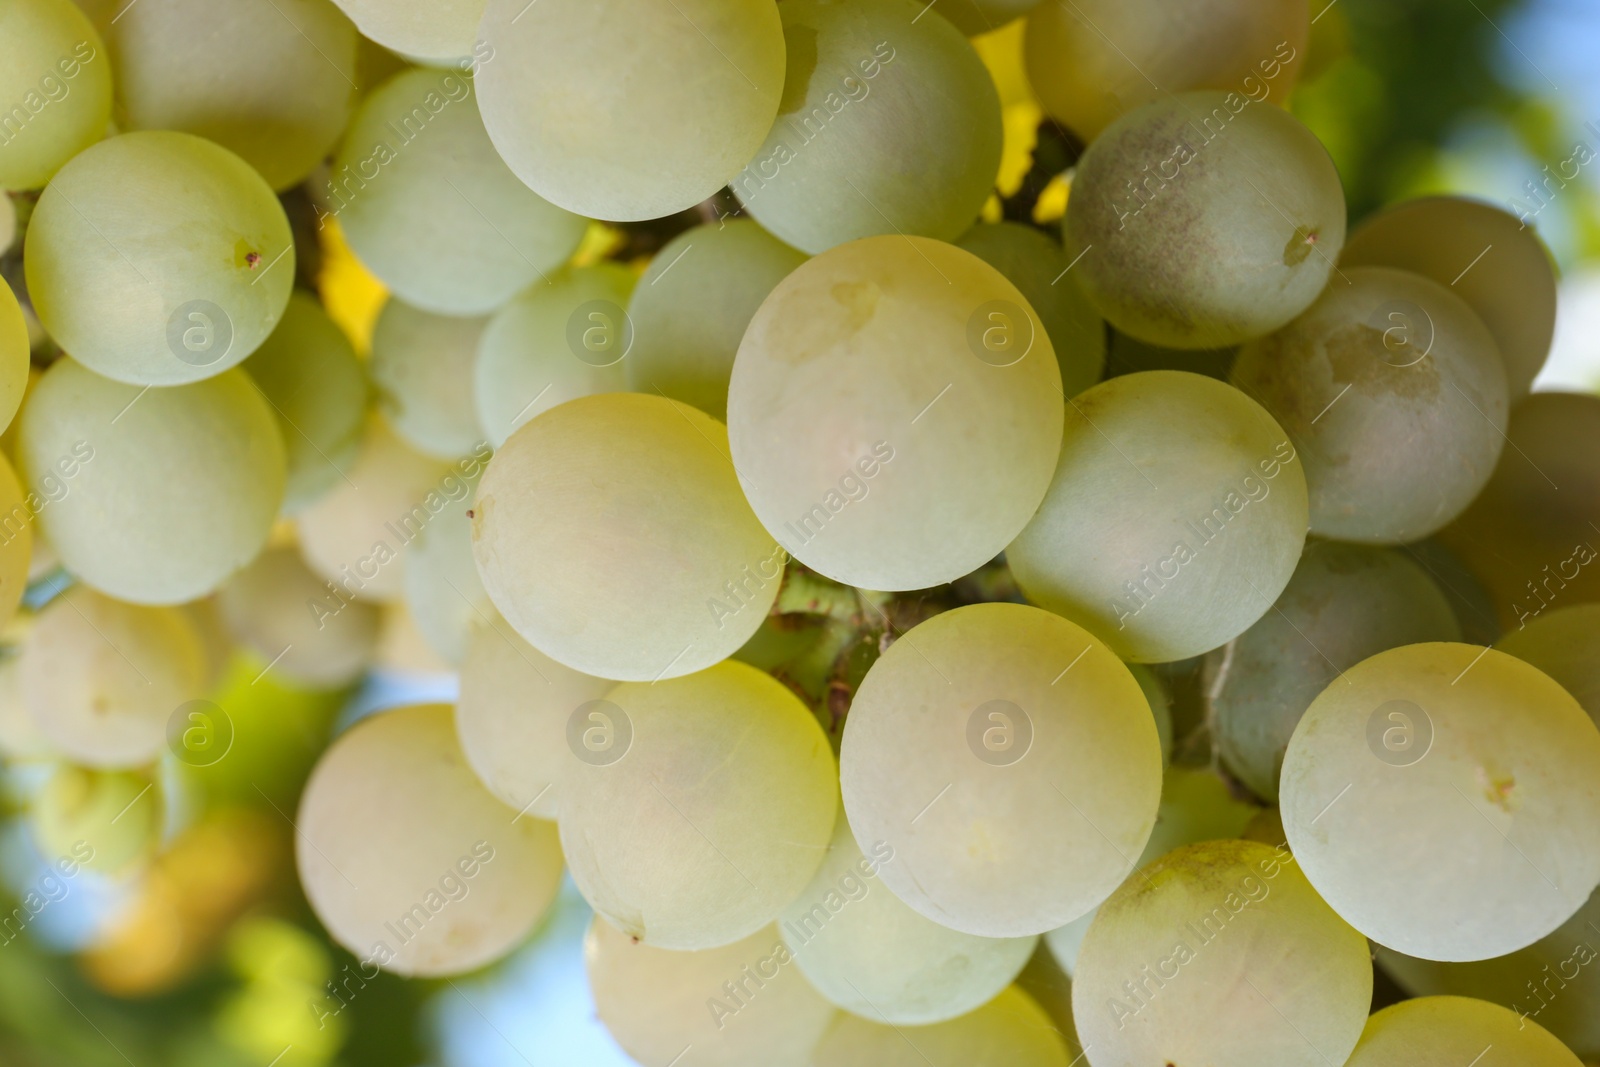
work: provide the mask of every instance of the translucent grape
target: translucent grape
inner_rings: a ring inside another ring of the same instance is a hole
[[[951,22],[964,34],[972,36],[996,30],[1027,14],[1039,6],[1041,0],[947,0],[934,9]]]
[[[892,234],[954,240],[970,227],[993,187],[1001,156],[1002,129],[999,99],[993,82],[973,48],[948,21],[919,17],[919,5],[910,0],[787,0],[778,7],[789,51],[788,71],[776,122],[761,130],[766,142],[739,160],[743,170],[729,178],[732,190],[755,219],[786,243],[813,255],[858,238]]]
[[[843,1012],[836,1014],[830,1027],[813,1052],[810,1067],[1069,1067],[1069,1057],[1061,1035],[1051,1020],[1028,995],[1013,985],[979,1009],[953,1020],[922,1027],[890,1026]]]
[[[1449,1067],[1476,1059],[1479,1067],[1582,1067],[1577,1057],[1541,1026],[1501,1006],[1462,997],[1424,997],[1392,1005],[1373,1015],[1346,1067]]]
[[[471,628],[488,620],[495,611],[478,574],[471,544],[472,495],[468,493],[448,502],[410,544],[403,573],[406,601],[425,640],[440,657],[452,665],[459,665],[464,655]]]
[[[474,96],[475,80],[461,71],[413,68],[397,74],[367,96],[346,134],[328,188],[329,213],[337,218],[354,252],[397,296],[416,307],[442,314],[479,315],[493,311],[530,283],[543,280],[572,254],[584,232],[586,221],[541,199],[508,169],[486,135]]]
[[[856,839],[892,847],[895,858],[878,872],[885,885],[918,913],[953,929],[990,938],[1039,934],[1075,919],[1104,899],[1125,876],[1152,832],[1160,790],[1161,755],[1155,723],[1137,682],[1109,649],[1073,623],[1034,607],[997,603],[966,606],[933,617],[902,636],[870,669],[853,699],[840,753],[843,800]],[[1024,821],[1011,816],[1017,810],[1037,813]]]
[[[41,852],[51,860],[67,860],[107,875],[117,875],[152,856],[161,839],[163,822],[162,795],[147,774],[124,771],[98,771],[62,763],[31,800],[29,814],[32,831]]]
[[[339,738],[321,757],[302,795],[297,820],[296,859],[302,885],[313,909],[335,940],[367,965],[410,976],[438,976],[470,971],[506,954],[526,936],[556,896],[563,866],[554,825],[531,817],[516,818],[477,782],[456,744],[448,706],[426,705],[398,708],[366,719]]]
[[[1413,644],[1372,656],[1345,673],[1309,706],[1290,743],[1280,781],[1281,813],[1295,856],[1318,891],[1341,915],[1374,941],[1410,955],[1444,961],[1487,959],[1526,947],[1566,921],[1600,884],[1600,821],[1590,785],[1600,773],[1600,734],[1578,703],[1546,675],[1508,654],[1461,644]]]
[[[721,424],[692,407],[660,397],[613,393],[573,400],[543,414],[517,431],[496,454],[479,486],[473,521],[474,551],[482,581],[498,610],[525,639],[552,658],[586,674],[623,680],[654,680],[696,672],[730,655],[758,628],[776,597],[784,559],[741,494]]]
[[[27,324],[14,294],[4,279],[0,277],[0,432],[10,426],[22,401],[29,382],[30,348]],[[0,195],[8,204],[9,199]]]
[[[1114,378],[1072,401],[1053,483],[1036,515],[1006,551],[1011,568],[1028,599],[1086,626],[1124,658],[1149,663],[1196,656],[1237,636],[1260,619],[1289,581],[1303,548],[1307,517],[1305,481],[1295,449],[1279,424],[1245,394],[1213,379],[1181,372],[1151,371]]]
[[[380,407],[393,429],[412,447],[425,454],[448,460],[466,455],[484,438],[477,419],[473,389],[478,343],[487,319],[437,315],[414,308],[397,299],[388,300],[375,325],[368,369],[378,393]]]
[[[544,0],[530,7],[521,0],[489,0],[479,33],[496,57],[479,71],[481,112],[496,148],[519,177],[543,197],[581,215],[620,221],[656,218],[684,210],[715,194],[752,158],[772,124],[784,86],[785,40],[776,5],[770,0],[674,0],[669,4],[632,4],[609,0]]]
[[[979,257],[936,241],[892,236],[855,241],[809,261],[780,284],[758,311],[740,347],[729,390],[729,435],[744,490],[761,521],[793,556],[834,580],[869,589],[908,590],[949,582],[977,568],[1000,552],[1031,517],[1050,482],[1062,421],[1060,374],[1045,331],[1021,292]]]
[[[1088,297],[1117,329],[1147,342],[1173,348],[1199,349],[1223,347],[1271,332],[1303,312],[1323,290],[1344,240],[1346,210],[1340,178],[1325,148],[1306,127],[1276,107],[1256,105],[1236,93],[1198,92],[1171,96],[1128,112],[1091,145],[1078,164],[1064,226],[1066,255],[1083,258],[1072,272]]]
[[[67,357],[54,363],[31,392],[20,418],[18,466],[27,485],[46,490],[60,486],[59,497],[38,513],[42,531],[68,571],[104,593],[135,603],[180,604],[208,594],[262,550],[281,503],[285,481],[284,443],[270,407],[243,373],[232,371],[186,386],[145,390],[101,377]]]
[[[55,177],[38,202],[29,227],[25,261],[27,285],[35,312],[51,337],[87,367],[112,379],[137,385],[176,385],[213,377],[245,359],[269,336],[283,314],[296,272],[292,241],[285,212],[260,174],[233,153],[191,134],[147,131],[113,137],[82,152]]]
[[[365,36],[393,51],[420,60],[452,60],[478,53],[476,32],[485,7],[485,0],[334,0]]]
[[[28,190],[42,187],[69,160],[105,135],[112,109],[112,74],[104,45],[87,17],[69,0],[15,0],[0,10],[0,100],[7,109],[0,127],[0,190]]]
[[[264,551],[254,562],[230,578],[218,593],[220,611],[230,633],[267,663],[275,673],[306,686],[334,688],[355,681],[375,656],[379,621],[377,609],[368,603],[341,600],[330,593],[324,581],[311,572],[294,546],[281,546]]]

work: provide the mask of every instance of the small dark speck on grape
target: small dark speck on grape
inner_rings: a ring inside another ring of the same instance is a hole
[[[467,518],[471,519],[475,518],[475,509],[468,509],[466,513]]]
[[[246,264],[250,269],[254,269],[260,262],[262,257],[258,252],[249,252],[245,257]]]

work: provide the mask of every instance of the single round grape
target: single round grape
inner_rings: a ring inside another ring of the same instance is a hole
[[[1290,438],[1269,414],[1242,392],[1212,379],[1182,372],[1151,371],[1114,378],[1072,400],[1054,481],[1036,515],[1006,551],[1010,567],[1027,598],[1083,625],[1127,659],[1152,663],[1184,659],[1213,649],[1245,631],[1266,613],[1289,581],[1303,548],[1307,519],[1305,478]]]
[[[31,800],[29,813],[32,832],[41,852],[49,859],[74,861],[104,875],[117,875],[152,857],[161,840],[163,823],[162,794],[148,774],[128,771],[99,771],[62,763]]]
[[[100,37],[88,18],[69,0],[14,0],[0,8],[0,100],[6,108],[4,136],[0,141],[0,190],[29,190],[43,187],[64,164],[105,135],[111,116],[113,90],[111,65]]]
[[[249,0],[219,5],[207,0],[140,0],[122,7],[107,29],[121,125],[127,130],[164,129],[200,135],[234,152],[258,170],[271,187],[280,191],[300,183],[331,153],[349,119],[355,95],[357,30],[329,0]]]
[[[21,404],[29,383],[30,357],[30,345],[27,324],[15,295],[4,279],[0,277],[0,432],[10,426]],[[0,193],[0,199],[9,200]]]
[[[281,546],[265,550],[254,562],[231,577],[218,593],[219,607],[229,633],[271,665],[271,671],[295,682],[314,687],[336,688],[356,681],[375,657],[378,634],[378,610],[371,604],[343,599],[328,590],[327,584],[309,569],[294,546]]]
[[[35,540],[34,525],[37,510],[50,498],[41,498],[32,493],[25,495],[9,460],[0,454],[0,625],[4,625],[14,616],[28,584]],[[59,487],[59,482],[50,482],[49,487]]]
[[[464,656],[470,629],[491,617],[495,610],[478,574],[471,543],[471,522],[472,498],[470,492],[447,502],[410,544],[403,573],[405,598],[425,641],[446,662],[457,667]]]
[[[461,72],[416,67],[397,74],[365,98],[348,131],[330,177],[329,213],[337,219],[354,252],[398,297],[415,307],[441,314],[478,315],[490,313],[528,285],[543,281],[570,256],[584,234],[586,220],[552,205],[522,183],[501,160],[484,129],[474,96],[475,80]]]
[[[1462,1063],[1473,1063],[1478,1067],[1583,1067],[1576,1055],[1541,1026],[1522,1015],[1495,1004],[1463,997],[1439,996],[1402,1001],[1372,1015],[1346,1067],[1454,1067]]]
[[[761,305],[741,344],[729,391],[729,434],[743,489],[764,525],[792,556],[830,578],[866,589],[917,590],[951,581],[992,560],[1030,519],[1049,485],[1062,424],[1060,375],[1047,334],[1022,293],[980,258],[939,241],[893,236],[856,241],[810,260],[785,279]]]
[[[1282,760],[1296,725],[1311,702],[1344,671],[1377,653],[1404,645],[1432,641],[1460,641],[1461,631],[1448,601],[1424,571],[1396,550],[1320,541],[1309,543],[1291,580],[1271,610],[1243,634],[1206,656],[1204,688],[1211,728],[1223,764],[1259,797],[1275,803]]]
[[[357,724],[324,752],[304,789],[296,822],[296,859],[301,882],[313,909],[336,942],[359,958],[402,976],[439,976],[471,971],[506,954],[522,941],[555,898],[561,880],[562,862],[555,827],[545,820],[516,816],[481,787],[456,744],[449,706],[421,704],[382,712]]]
[[[1233,1067],[1319,1067],[1343,1062],[1360,1037],[1371,1001],[1373,977],[1366,941],[1319,897],[1289,854],[1258,843],[1232,840],[1203,842],[1174,851],[1131,878],[1104,903],[1083,941],[1073,980],[1073,1014],[1091,1067],[1144,1067],[1149,1064],[1225,1063]]]
[[[1067,271],[1072,265],[1057,242],[1035,228],[1013,222],[979,223],[962,236],[956,245],[978,256],[1001,273],[1018,288],[1043,323],[1058,362],[1065,396],[1075,396],[1100,381],[1105,367],[1107,345],[1105,322]]]
[[[1570,606],[1531,618],[1520,628],[1508,632],[1496,644],[1497,649],[1532,665],[1561,685],[1596,722],[1600,724],[1600,604],[1583,604]]]
[[[571,400],[524,425],[497,452],[479,486],[473,520],[473,548],[483,583],[498,610],[525,639],[551,657],[583,673],[620,680],[648,681],[688,674],[727,658],[759,627],[777,595],[785,558],[747,505],[728,455],[724,426],[695,408],[660,397],[613,393]]]
[[[1078,165],[1064,227],[1066,254],[1083,258],[1073,272],[1088,297],[1117,329],[1155,345],[1189,349],[1220,348],[1271,332],[1306,310],[1324,289],[1344,239],[1346,210],[1340,178],[1325,148],[1309,130],[1279,108],[1255,104],[1236,93],[1198,92],[1172,96],[1145,105],[1116,120],[1087,150]]]
[[[727,184],[756,152],[771,126],[784,90],[785,42],[777,5],[770,0],[673,0],[669,3],[624,3],[617,0],[545,0],[530,6],[522,0],[489,0],[479,32],[496,57],[479,70],[480,110],[496,148],[519,177],[543,197],[576,213],[600,219],[630,221],[662,217],[694,206]]]
[[[478,423],[497,449],[516,429],[543,412],[579,397],[625,389],[625,367],[637,330],[624,311],[636,279],[631,272],[618,264],[603,264],[560,271],[548,283],[530,287],[496,313],[482,333],[472,378]]]
[[[144,131],[114,137],[83,151],[61,170],[41,196],[29,226],[25,260],[27,286],[34,309],[49,335],[82,364],[111,379],[137,385],[178,385],[212,377],[243,361],[270,335],[285,310],[295,273],[293,242],[285,213],[269,186],[251,166],[224,148],[187,133]]]
[[[285,481],[285,449],[273,412],[249,379],[238,370],[180,387],[143,390],[102,377],[67,357],[53,364],[32,391],[20,417],[19,468],[26,483],[37,490],[65,484],[66,491],[38,513],[41,530],[69,572],[104,593],[135,603],[178,604],[206,595],[260,553],[282,501]]]
[[[995,31],[1028,14],[1040,5],[1040,0],[947,0],[933,9],[950,21],[965,35],[974,36]]]
[[[165,745],[169,718],[185,703],[204,696],[206,666],[201,641],[188,617],[180,609],[125,604],[80,585],[72,588],[42,609],[21,652],[21,681],[24,700],[38,728],[65,757],[94,768],[133,768],[154,761]]]
[[[992,190],[1001,159],[1002,121],[995,85],[973,48],[947,20],[919,17],[919,5],[910,0],[787,0],[778,7],[789,49],[788,72],[777,117],[759,148],[742,159],[743,168],[728,184],[755,219],[784,242],[813,255],[847,242],[876,235],[917,236],[953,241],[970,227]]]
[[[1524,397],[1547,358],[1553,337],[1556,309],[1556,277],[1551,255],[1533,228],[1494,205],[1460,196],[1436,196],[1407,201],[1371,216],[1350,234],[1339,260],[1343,268],[1377,266],[1415,272],[1451,289],[1475,311],[1493,336],[1504,363],[1512,402]]]
[[[682,233],[660,249],[633,291],[627,307],[634,334],[634,345],[623,365],[630,390],[655,393],[695,406],[725,421],[729,379],[741,339],[754,314],[773,288],[806,260],[806,256],[773,237],[754,222],[736,219],[718,224],[705,224]]]
[[[480,54],[481,45],[476,46],[478,25],[484,13],[485,0],[334,0],[365,36],[388,49],[418,60],[447,61]]]
[[[394,430],[417,451],[445,460],[468,454],[484,438],[478,424],[473,389],[478,343],[488,319],[438,315],[409,306],[397,298],[388,300],[374,327],[368,369],[378,395],[380,408]]]
[[[1069,1057],[1061,1033],[1042,1009],[1024,992],[1012,985],[979,1009],[950,1021],[919,1027],[891,1026],[844,1012],[837,1013],[827,1031],[812,1053],[810,1067],[1069,1067]]]
[[[367,376],[348,338],[312,295],[298,290],[292,293],[279,326],[242,366],[270,404],[279,423],[286,449],[287,471],[284,511],[294,514],[338,484],[355,463],[360,447],[368,396]]]
[[[1463,961],[1491,958],[1528,946],[1567,920],[1600,884],[1600,820],[1591,785],[1600,775],[1600,733],[1575,700],[1536,668],[1502,652],[1454,643],[1427,643],[1385,651],[1344,672],[1307,710],[1290,742],[1280,781],[1281,811],[1293,853],[1318,891],[1350,923],[1381,945],[1424,959]]]
[[[1045,611],[1024,605],[995,603],[966,606],[940,614],[908,631],[871,667],[854,697],[840,749],[843,802],[858,842],[887,843],[896,857],[878,873],[887,887],[917,912],[952,929],[987,937],[1028,936],[1057,928],[1096,906],[1127,875],[1152,832],[1160,792],[1161,756],[1155,722],[1138,683],[1110,650],[1077,625]]]
[[[1230,90],[1240,101],[1285,103],[1302,67],[1309,37],[1311,10],[1302,0],[1201,0],[1173,8],[1155,0],[1077,0],[1040,4],[1026,23],[1025,54],[1028,77],[1044,108],[1086,142],[1092,142],[1118,117],[1150,101],[1191,90]]]
[[[673,1064],[677,1067],[808,1067],[808,1054],[837,1012],[800,975],[775,929],[770,926],[728,946],[691,952],[667,950],[633,939],[596,916],[584,941],[584,953],[596,1014],[617,1043],[639,1063]]]

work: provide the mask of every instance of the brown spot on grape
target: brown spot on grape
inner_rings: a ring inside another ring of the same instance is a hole
[[[1284,250],[1283,261],[1286,266],[1297,266],[1305,261],[1312,253],[1320,236],[1320,228],[1302,225],[1295,230]]]
[[[253,251],[246,254],[245,258],[245,262],[248,268],[253,270],[260,262],[262,258],[259,253]]]
[[[468,509],[466,513],[466,517],[470,520],[475,518],[475,509]]]

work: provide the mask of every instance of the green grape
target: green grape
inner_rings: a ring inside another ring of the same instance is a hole
[[[1462,644],[1428,642],[1382,652],[1346,671],[1310,705],[1291,739],[1280,780],[1281,813],[1293,852],[1320,894],[1350,923],[1381,945],[1421,958],[1452,962],[1486,959],[1518,950],[1544,937],[1572,915],[1600,884],[1600,814],[1593,805],[1591,784],[1600,774],[1600,736],[1581,706],[1550,678],[1512,655]]]
[[[63,756],[95,768],[130,768],[155,761],[165,744],[169,718],[182,704],[204,696],[206,664],[200,637],[182,609],[125,604],[80,585],[72,588],[42,609],[21,651],[20,672],[23,697],[37,726]]]
[[[1187,371],[1226,381],[1238,351],[1237,347],[1199,350],[1173,349],[1149,344],[1113,329],[1108,329],[1109,337],[1106,362],[1106,378],[1152,370],[1168,370]]]
[[[1297,120],[1275,107],[1257,105],[1236,93],[1193,92],[1148,103],[1117,120],[1088,148],[1078,165],[1064,227],[1066,254],[1082,258],[1073,273],[1089,298],[1118,330],[1150,343],[1173,348],[1206,349],[1231,345],[1276,330],[1310,306],[1325,286],[1344,240],[1346,208],[1338,173],[1321,142]]]
[[[475,47],[478,24],[484,13],[486,0],[334,0],[367,38],[402,55],[424,61],[448,61],[475,55],[483,58],[480,45]]]
[[[1058,243],[1036,229],[1013,222],[979,223],[962,236],[956,245],[978,256],[1001,273],[1018,288],[1043,323],[1059,365],[1064,394],[1071,398],[1100,381],[1106,363],[1106,324],[1068,273],[1071,264]]]
[[[1022,293],[979,257],[932,239],[873,237],[836,248],[797,269],[762,303],[741,344],[729,391],[729,434],[742,485],[758,517],[790,554],[830,578],[863,588],[908,591],[952,581],[993,559],[1029,520],[1050,482],[1062,423],[1060,374],[1045,330]]]
[[[837,1013],[792,966],[792,959],[772,926],[726,946],[690,952],[662,949],[629,937],[598,917],[592,921],[583,947],[596,1014],[619,1045],[639,1063],[695,1067],[808,1067],[808,1053]]]
[[[1506,634],[1496,645],[1499,650],[1531,664],[1563,687],[1596,722],[1600,724],[1600,603],[1571,606],[1532,618],[1521,627]]]
[[[624,311],[636,278],[617,263],[567,269],[552,276],[550,283],[531,287],[502,308],[483,331],[472,379],[478,422],[496,449],[504,444],[513,431],[539,414],[579,397],[625,389],[625,361],[636,333]]]
[[[311,294],[298,290],[292,293],[279,326],[242,366],[274,409],[286,445],[287,471],[284,511],[297,513],[337,484],[357,460],[369,394],[365,372],[348,338]]]
[[[811,1055],[810,1067],[1069,1067],[1069,1057],[1061,1034],[1041,1008],[1028,995],[1013,985],[978,1009],[953,1020],[920,1027],[891,1026],[840,1011]]]
[[[1583,1067],[1576,1055],[1541,1026],[1497,1005],[1464,997],[1440,996],[1401,1001],[1372,1015],[1346,1067],[1456,1067],[1467,1062],[1479,1067]]]
[[[366,97],[346,134],[326,190],[330,215],[336,217],[355,254],[402,300],[424,310],[451,315],[488,314],[531,283],[542,282],[573,253],[584,233],[586,221],[551,204],[525,186],[500,158],[485,132],[474,95],[475,81],[464,72],[413,67],[394,76]]]
[[[1161,748],[1164,767],[1171,763],[1174,742],[1172,712],[1172,697],[1163,681],[1144,664],[1128,664],[1129,669],[1142,690],[1154,716]]]
[[[87,17],[69,0],[14,0],[0,7],[0,99],[7,110],[0,125],[0,190],[29,190],[43,187],[64,164],[105,135],[112,114],[112,74],[102,41]]]
[[[37,491],[64,485],[64,491],[37,515],[42,531],[68,571],[94,588],[128,602],[157,604],[180,604],[210,593],[263,549],[281,504],[285,482],[285,449],[273,412],[249,379],[238,370],[180,387],[143,390],[99,376],[67,357],[54,363],[31,392],[20,418],[18,453],[23,480]]]
[[[418,451],[444,460],[467,455],[484,438],[478,424],[473,390],[478,344],[488,319],[438,315],[412,307],[397,299],[389,299],[375,324],[368,370],[378,394],[379,407],[397,434]]]
[[[1223,764],[1259,797],[1276,802],[1282,760],[1297,723],[1311,702],[1345,670],[1381,651],[1419,642],[1461,640],[1460,628],[1448,602],[1428,575],[1398,551],[1332,542],[1311,542],[1274,608],[1243,634],[1206,656],[1204,689],[1212,731]]]
[[[18,613],[0,632],[0,697],[0,757],[18,763],[47,759],[53,755],[53,746],[36,724],[28,709],[22,685],[21,650],[33,628],[33,616],[25,611]]]
[[[218,593],[220,612],[228,632],[271,666],[272,671],[294,682],[318,688],[337,688],[351,683],[363,673],[376,654],[379,620],[377,608],[363,602],[342,602],[330,596],[323,581],[308,568],[293,545],[266,549],[254,562],[231,577]]]
[[[785,40],[777,6],[770,0],[674,0],[667,4],[624,3],[619,0],[489,0],[479,34],[496,57],[479,71],[482,116],[497,149],[520,178],[543,197],[578,214],[621,222],[657,218],[690,208],[725,186],[754,155],[772,124],[784,88]]]
[[[636,340],[624,365],[629,388],[638,392],[654,392],[694,406],[725,421],[729,378],[741,340],[754,314],[773,288],[806,260],[805,256],[773,237],[754,222],[738,219],[696,227],[681,234],[660,249],[631,295],[627,308]]]
[[[1026,23],[1025,60],[1028,77],[1044,108],[1086,142],[1092,142],[1119,117],[1158,98],[1200,89],[1228,91],[1242,101],[1284,103],[1297,80],[1309,37],[1311,12],[1304,0],[1201,0],[1172,8],[1158,0],[1054,0],[1040,4]]]
[[[296,274],[293,244],[285,212],[268,185],[252,167],[227,150],[187,133],[144,131],[113,137],[80,153],[52,181],[39,200],[29,227],[25,260],[27,285],[34,309],[50,336],[81,363],[105,377],[137,385],[178,385],[213,377],[244,360],[270,335],[283,313]]]
[[[34,552],[35,538],[34,522],[38,508],[47,502],[31,492],[25,495],[9,460],[0,454],[0,625],[4,625],[15,615],[30,578],[30,566]],[[52,480],[50,487],[59,487],[61,483]]]
[[[1436,196],[1407,201],[1370,217],[1349,236],[1339,261],[1343,267],[1389,267],[1419,274],[1447,287],[1469,305],[1492,334],[1504,363],[1512,402],[1527,395],[1550,350],[1556,314],[1556,277],[1552,258],[1534,228],[1501,209],[1484,202],[1456,196]]]
[[[470,765],[487,788],[509,807],[545,819],[557,818],[562,791],[559,780],[568,756],[565,739],[566,725],[578,708],[603,697],[616,683],[577,672],[554,661],[527,643],[492,610],[489,621],[472,626],[460,666],[460,691],[455,716],[457,735]]]
[[[471,520],[472,498],[470,492],[447,502],[410,545],[403,573],[405,598],[424,640],[445,662],[457,667],[463,659],[471,627],[488,619],[495,611],[478,574],[471,544]]]
[[[997,30],[1015,20],[1028,14],[1040,5],[1040,0],[943,0],[934,9],[957,27],[964,35],[975,36]]]
[[[741,159],[742,169],[728,184],[754,218],[784,242],[813,255],[858,238],[891,234],[954,240],[971,226],[993,187],[1001,158],[1002,128],[999,99],[994,83],[974,49],[947,20],[920,17],[914,0],[787,0],[778,7],[790,57],[776,122],[763,129],[764,143]]]
[[[316,765],[301,797],[296,826],[296,859],[301,882],[314,912],[338,943],[368,965],[406,976],[441,976],[471,971],[507,954],[525,938],[556,897],[563,864],[554,825],[532,817],[517,818],[480,785],[457,747],[448,706],[423,705],[387,710],[357,724],[329,747]]]
[[[357,31],[329,0],[248,0],[218,5],[210,0],[141,0],[123,7],[107,28],[121,124],[127,130],[164,129],[200,135],[234,152],[257,169],[272,188],[282,191],[303,181],[334,148],[349,119],[355,94]]]
[[[927,1025],[964,1015],[995,997],[1015,979],[1037,946],[1037,937],[989,938],[962,933],[925,918],[876,881],[879,869],[896,861],[893,850],[885,841],[872,844],[870,859],[859,847],[845,818],[839,817],[826,858],[808,886],[781,913],[778,930],[797,965],[818,991],[833,1003],[860,1016],[893,1025]]]
[[[878,872],[885,885],[918,913],[952,929],[989,938],[1041,934],[1075,919],[1104,899],[1130,870],[1154,825],[1160,789],[1161,753],[1150,705],[1126,667],[1100,642],[1068,620],[1026,605],[993,603],[966,606],[940,614],[908,631],[873,665],[857,690],[844,731],[841,755],[843,802],[858,841],[886,842],[896,857]]]
[[[1073,979],[1073,1013],[1091,1067],[1143,1067],[1150,1064],[1226,1063],[1232,1067],[1322,1067],[1343,1062],[1360,1037],[1371,1000],[1373,977],[1366,941],[1319,897],[1289,854],[1258,843],[1232,840],[1199,843],[1174,851],[1128,880],[1102,907],[1083,940]]]
[[[540,415],[513,434],[497,452],[479,486],[473,519],[473,545],[480,576],[496,607],[517,632],[548,656],[584,673],[621,680],[653,680],[696,672],[733,654],[759,626],[777,596],[785,557],[750,511],[735,474],[722,424],[692,407],[660,397],[613,393],[574,399]]]
[[[21,404],[29,382],[30,346],[27,324],[15,295],[4,279],[0,277],[0,432],[10,426]],[[10,199],[0,195],[8,204]]]
[[[162,793],[147,773],[124,771],[100,771],[62,763],[32,799],[29,812],[31,829],[41,852],[51,859],[71,859],[101,874],[116,876],[151,857],[160,843],[163,825]]]
[[[1114,378],[1072,400],[1053,483],[1036,515],[1007,550],[1007,560],[1028,599],[1084,625],[1125,658],[1143,662],[1173,661],[1201,654],[1241,634],[1263,616],[1289,581],[1302,550],[1307,520],[1305,479],[1295,449],[1281,427],[1251,398],[1222,382],[1183,372],[1153,371]]]

